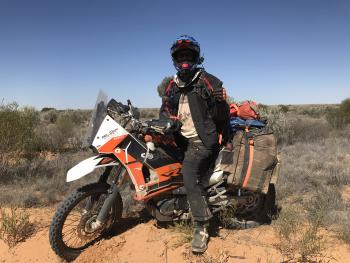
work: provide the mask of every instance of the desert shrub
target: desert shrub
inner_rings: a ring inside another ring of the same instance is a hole
[[[323,212],[318,213],[316,217],[306,220],[302,213],[294,208],[290,207],[282,210],[282,212],[277,220],[275,221],[273,226],[279,242],[275,246],[280,252],[285,260],[284,262],[321,262],[320,259],[326,258],[324,251],[326,247],[325,237],[321,234],[321,229],[323,217]]]
[[[36,131],[37,139],[37,148],[42,151],[46,151],[61,152],[69,150],[77,150],[81,147],[85,132],[87,127],[82,124],[79,124],[79,121],[84,121],[75,116],[70,114],[60,114],[54,124],[47,124],[43,123],[37,127]]]
[[[276,107],[269,107],[265,105],[260,104],[259,106],[260,112],[262,118],[267,119],[267,126],[269,130],[275,133],[278,143],[283,143],[287,141],[288,141],[291,136],[291,134],[287,121],[286,115]]]
[[[90,120],[91,116],[91,110],[65,110],[62,115],[66,117],[65,118],[70,120],[74,125],[81,125],[88,122]]]
[[[29,220],[29,214],[26,210],[15,208],[17,207],[11,207],[8,213],[5,208],[0,208],[0,238],[11,247],[12,247],[19,243],[23,241],[33,234],[34,230],[34,226]]]
[[[41,112],[45,112],[55,110],[57,109],[50,107],[43,107],[41,110]]]
[[[0,105],[0,151],[11,151],[15,150],[20,151],[31,151],[35,140],[35,135],[34,130],[39,122],[39,113],[33,108],[28,107],[19,109],[17,102],[5,105]]]
[[[53,109],[49,109],[51,110],[43,111],[42,111],[40,115],[43,121],[47,123],[55,123],[57,120],[59,114],[57,110]]]
[[[309,108],[304,109],[299,113],[302,115],[306,115],[313,118],[319,118],[323,116],[324,115],[325,115],[326,110],[324,108],[320,107],[316,108],[318,107],[311,107]]]
[[[143,119],[158,119],[159,115],[159,109],[155,108],[144,108],[140,109],[140,118]]]
[[[66,142],[67,138],[74,136],[74,130],[75,124],[71,116],[67,115],[63,115],[58,117],[56,124],[56,128],[58,132],[57,135],[59,136],[58,141],[58,143],[63,144]]]
[[[260,111],[265,112],[269,112],[267,111],[271,108],[267,105],[259,103],[258,106]]]
[[[282,104],[278,105],[280,111],[284,112],[282,113],[287,113],[289,111],[289,107],[287,105],[283,105]]]
[[[343,100],[342,102],[339,106],[339,107],[328,111],[327,118],[328,121],[332,127],[337,128],[343,128],[348,124],[350,123],[350,98]]]
[[[287,125],[288,131],[283,137],[285,143],[289,144],[293,144],[297,142],[314,142],[328,137],[330,133],[331,129],[327,123],[327,122],[322,119],[302,118],[297,118],[296,120],[290,121]]]
[[[68,170],[80,161],[90,156],[90,152],[79,152],[77,153],[72,153],[56,154],[48,159],[44,156],[39,156],[30,160],[26,159],[19,160],[15,165],[7,164],[0,175],[0,205],[11,205],[23,207],[31,207],[44,206],[54,204],[59,201],[69,192],[81,185],[91,181],[93,177],[102,172],[97,170],[90,175],[71,183],[66,183],[66,174]]]

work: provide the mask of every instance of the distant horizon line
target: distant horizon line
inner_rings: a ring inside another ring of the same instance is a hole
[[[330,106],[339,105],[342,103],[310,103],[292,104],[270,104],[258,103],[258,105],[275,106]],[[39,110],[41,111],[44,109],[63,110],[93,110],[93,108],[63,108],[47,107],[43,107]],[[142,109],[158,109],[161,107],[137,107],[135,108]],[[33,107],[31,106],[22,106],[25,107]],[[36,107],[33,108],[37,109]]]

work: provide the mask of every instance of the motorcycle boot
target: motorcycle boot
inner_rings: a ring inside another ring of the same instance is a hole
[[[195,221],[194,224],[194,229],[192,243],[191,241],[192,252],[197,253],[203,253],[207,250],[207,246],[209,237],[208,231],[209,223],[208,221],[201,222],[199,221]]]

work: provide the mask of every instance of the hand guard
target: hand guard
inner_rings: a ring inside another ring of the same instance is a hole
[[[181,126],[182,125],[180,121],[168,119],[169,120],[152,120],[147,122],[149,128],[159,133],[166,134],[170,134],[180,130]]]
[[[168,125],[164,130],[164,134],[171,134],[175,132],[180,131],[182,124],[179,120],[170,120]]]

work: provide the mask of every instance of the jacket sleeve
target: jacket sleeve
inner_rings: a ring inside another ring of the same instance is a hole
[[[162,120],[166,119],[170,119],[174,120],[178,118],[172,114],[172,110],[174,107],[168,95],[167,94],[167,90],[172,87],[171,86],[173,82],[172,77],[167,77],[165,78],[164,78],[160,85],[158,85],[157,89],[159,94],[162,98],[162,104],[160,108],[159,115],[159,119],[163,119]]]
[[[159,119],[163,120],[166,119],[171,119],[172,117],[171,113],[170,112],[170,105],[169,98],[166,96],[162,96],[162,104],[160,108],[159,115]]]
[[[230,118],[230,113],[229,106],[226,100],[226,92],[224,88],[223,89],[223,84],[221,80],[210,74],[206,73],[205,84],[210,87],[207,87],[212,90],[213,96],[213,108],[214,106],[213,113],[213,118],[219,133],[222,134],[223,142],[224,144],[228,141],[230,134],[229,124]]]

